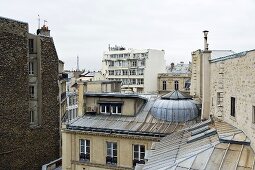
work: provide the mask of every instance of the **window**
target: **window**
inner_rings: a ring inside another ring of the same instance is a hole
[[[80,161],[89,161],[90,159],[90,140],[80,139]]]
[[[114,66],[114,61],[109,61],[109,66],[112,67]]]
[[[121,104],[112,104],[114,105],[108,104],[103,104],[101,105],[100,106],[100,112],[106,114],[121,114],[122,109],[121,108]]]
[[[174,81],[174,88],[175,90],[179,90],[179,83],[176,79],[176,81]]]
[[[137,65],[137,61],[132,61],[131,63],[131,67],[136,67]]]
[[[138,79],[138,83],[136,84],[140,85],[144,84],[144,79]]]
[[[121,75],[121,70],[115,70],[115,75]]]
[[[133,166],[136,166],[136,163],[143,164],[145,163],[144,159],[145,153],[145,146],[143,145],[133,145]]]
[[[145,66],[145,60],[142,60],[141,62],[141,66]]]
[[[130,70],[130,75],[136,75],[136,70]]]
[[[128,75],[128,71],[126,70],[122,70],[123,74],[124,75]]]
[[[116,165],[117,163],[117,142],[106,142],[107,146],[107,151],[106,162],[107,164],[111,164]]]
[[[144,75],[144,71],[141,69],[139,70],[138,71],[138,75]]]
[[[33,53],[34,51],[34,40],[33,39],[29,39],[29,53]]]
[[[109,70],[109,75],[114,75],[114,70]]]
[[[29,86],[29,92],[30,98],[35,98],[35,87],[33,86]]]
[[[235,101],[235,97],[231,97],[231,116],[235,117],[235,110],[236,112],[235,105],[236,105]]]
[[[112,114],[121,114],[121,105],[115,105],[111,106],[112,108]]]
[[[252,123],[255,124],[255,106],[252,106]]]
[[[101,105],[100,108],[100,112],[103,113],[110,113],[110,105]]]
[[[166,81],[163,81],[163,90],[166,90]]]
[[[217,95],[217,106],[223,106],[223,92],[218,92]]]
[[[130,81],[132,85],[135,85],[136,83],[136,79],[129,79],[132,81]]]
[[[34,73],[34,62],[29,62],[29,75],[33,75]]]
[[[28,111],[30,112],[30,123],[35,123],[35,111],[33,110]]]

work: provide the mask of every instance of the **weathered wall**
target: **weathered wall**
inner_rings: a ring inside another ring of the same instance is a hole
[[[1,80],[0,87],[1,96],[0,97],[0,133],[1,131],[0,138],[0,169],[41,169],[42,165],[55,159],[59,158],[59,109],[57,97],[58,95],[58,59],[54,45],[51,38],[41,37],[41,50],[42,90],[42,103],[41,124],[37,127],[30,127],[29,100],[28,66],[28,24],[7,19],[1,18],[0,19],[0,80]]]
[[[192,52],[192,71],[191,80],[190,95],[200,99],[202,98],[202,71],[203,73],[202,66],[202,52],[201,50],[197,50],[197,51]]]
[[[210,94],[211,92],[210,110],[211,114],[212,114],[235,126],[244,131],[247,136],[251,139],[253,150],[255,147],[255,125],[252,121],[252,106],[255,106],[255,52],[254,50],[244,55],[240,55],[240,57],[225,60],[211,63],[211,78],[210,85],[211,83]],[[231,103],[231,97],[236,97],[236,116],[234,117],[230,115]],[[223,101],[222,106],[218,106],[217,101],[217,92],[223,92]]]
[[[27,71],[28,53],[27,45],[28,41],[27,36],[28,28],[28,24],[8,19],[0,18],[0,90],[1,95],[0,96],[0,142],[1,140],[0,149],[0,169],[12,169],[25,168],[29,160],[23,159],[28,148],[28,144],[26,141],[27,135],[27,131],[29,126],[30,120],[28,110],[29,106],[28,89],[28,75]]]

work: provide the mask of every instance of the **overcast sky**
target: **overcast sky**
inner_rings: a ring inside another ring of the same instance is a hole
[[[89,70],[100,70],[103,51],[107,50],[108,44],[115,45],[121,45],[128,48],[159,49],[164,49],[166,53],[165,58],[167,63],[184,61],[186,63],[191,60],[191,52],[199,49],[203,49],[203,36],[202,31],[206,29],[209,30],[208,39],[209,49],[230,49],[237,52],[253,49],[255,48],[255,0],[43,0],[39,1],[35,0],[0,0],[0,16],[15,19],[29,23],[29,29],[30,33],[35,33],[38,26],[38,13],[40,16],[42,26],[44,20],[48,20],[48,25],[55,43],[59,58],[65,62],[65,69],[76,69],[76,56],[78,55],[80,59],[80,67]]]

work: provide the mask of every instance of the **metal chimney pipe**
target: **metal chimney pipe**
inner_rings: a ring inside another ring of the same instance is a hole
[[[203,31],[204,35],[204,51],[208,51],[208,49],[207,36],[209,31],[205,30]]]

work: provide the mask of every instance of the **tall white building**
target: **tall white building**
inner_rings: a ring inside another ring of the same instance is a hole
[[[122,89],[130,89],[134,92],[142,93],[151,92],[157,92],[157,73],[161,73],[166,71],[165,68],[164,50],[144,49],[125,49],[124,47],[120,47],[114,46],[116,47],[109,47],[108,51],[104,52],[102,63],[102,73],[106,79],[113,80],[117,80],[122,81]]]

